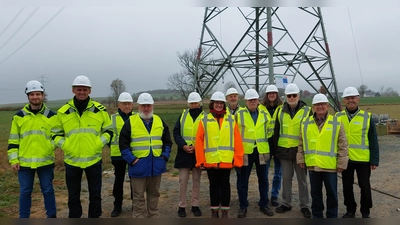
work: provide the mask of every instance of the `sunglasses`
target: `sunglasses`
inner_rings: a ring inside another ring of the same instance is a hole
[[[287,96],[287,98],[293,98],[291,97],[296,98],[297,96],[297,94],[290,94],[285,96]]]

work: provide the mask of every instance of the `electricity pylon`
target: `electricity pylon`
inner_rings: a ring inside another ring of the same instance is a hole
[[[216,7],[212,8],[205,8],[204,18],[196,63],[195,88],[202,96],[206,96],[220,80],[232,75],[243,94],[248,88],[253,88],[260,92],[270,84],[281,86],[281,78],[287,79],[289,83],[302,83],[317,93],[321,91],[325,92],[331,101],[331,105],[336,112],[341,109],[329,47],[325,30],[321,9],[316,7],[302,8],[257,7],[253,8],[223,8]],[[229,21],[224,20],[231,17]]]

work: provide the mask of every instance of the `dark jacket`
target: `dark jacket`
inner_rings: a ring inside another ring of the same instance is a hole
[[[277,118],[275,122],[273,141],[276,147],[275,146],[276,151],[275,155],[279,158],[281,159],[285,159],[296,160],[296,156],[298,149],[297,147],[286,148],[278,146],[279,135],[280,133],[280,126],[279,117],[281,112],[278,112]],[[291,113],[290,108],[290,107],[287,102],[284,103],[281,108],[282,112],[287,113],[293,118],[296,113],[302,108],[305,106],[307,106],[306,103],[301,100],[300,99],[293,113]],[[308,115],[312,115],[312,110],[310,110]]]
[[[163,133],[161,139],[163,143],[161,156],[155,157],[152,152],[147,156],[143,158],[140,158],[138,162],[133,165],[132,164],[136,158],[132,153],[130,145],[131,141],[131,132],[135,132],[131,128],[131,124],[128,119],[125,123],[120,132],[119,145],[122,156],[129,166],[128,171],[130,177],[139,178],[145,177],[156,176],[160,175],[166,171],[166,163],[170,157],[172,142],[168,126],[162,119],[162,121],[164,128]],[[153,122],[153,117],[147,125],[145,121],[142,121],[149,132],[150,132]]]
[[[190,154],[183,150],[183,146],[188,144],[186,142],[181,135],[181,128],[180,121],[182,114],[181,114],[178,119],[173,130],[173,134],[175,142],[177,145],[177,153],[176,155],[174,167],[177,168],[191,168],[195,167],[196,161],[195,153],[191,154]],[[189,109],[189,113],[191,118],[195,121],[199,115],[203,112],[202,107],[194,109]]]

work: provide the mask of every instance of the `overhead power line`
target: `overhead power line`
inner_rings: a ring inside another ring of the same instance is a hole
[[[1,36],[10,26],[16,19],[21,13],[24,9],[23,7],[17,14],[10,22],[3,30],[0,34],[0,38]]]
[[[5,42],[0,48],[0,50],[5,46],[6,46],[9,41],[19,32],[22,28],[32,17],[37,11],[40,8],[36,7],[31,13],[23,22],[17,29]]]
[[[39,33],[54,19],[58,16],[65,7],[63,7],[52,17],[37,31],[27,40],[13,52],[0,62],[0,65],[10,58],[12,56],[28,43],[30,41]]]

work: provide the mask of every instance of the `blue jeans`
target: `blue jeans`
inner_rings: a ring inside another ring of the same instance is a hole
[[[240,176],[239,181],[240,181],[238,193],[239,193],[240,209],[245,209],[249,206],[248,197],[248,189],[249,179],[254,162],[256,167],[256,172],[258,179],[258,186],[259,190],[260,198],[258,205],[264,208],[268,207],[268,189],[267,172],[266,165],[260,165],[259,160],[259,154],[257,150],[258,149],[254,149],[253,153],[248,155],[248,166],[242,166],[240,169]]]
[[[54,163],[52,165],[40,167],[36,169],[33,169],[25,167],[21,167],[18,173],[18,178],[20,186],[20,197],[19,202],[20,206],[19,213],[20,218],[30,218],[30,210],[32,201],[31,196],[33,189],[35,173],[36,171],[39,177],[41,192],[43,195],[44,200],[44,204],[46,211],[47,218],[56,217],[56,204],[54,191],[52,182],[54,178]]]
[[[275,197],[278,198],[280,189],[281,189],[282,173],[282,167],[279,158],[276,157],[271,155],[271,158],[267,161],[266,165],[267,173],[267,190],[269,190],[269,185],[268,172],[270,165],[271,160],[273,157],[274,165],[274,174],[272,183],[271,196],[271,197]]]
[[[324,208],[322,187],[325,186],[326,194],[327,195],[326,204],[327,211],[326,212],[326,218],[337,218],[338,212],[338,205],[337,182],[337,172],[321,172],[309,171],[311,189],[312,205],[311,204],[313,218],[323,218],[323,212]]]
[[[85,171],[85,175],[86,174],[89,192],[89,201],[88,218],[96,218],[100,217],[102,213],[101,200],[102,173],[102,162],[101,160],[90,167],[84,168],[77,167],[65,164],[65,169],[66,181],[68,192],[68,196],[69,218],[80,218],[82,215],[82,207],[80,198],[81,192],[81,183],[83,171]]]

